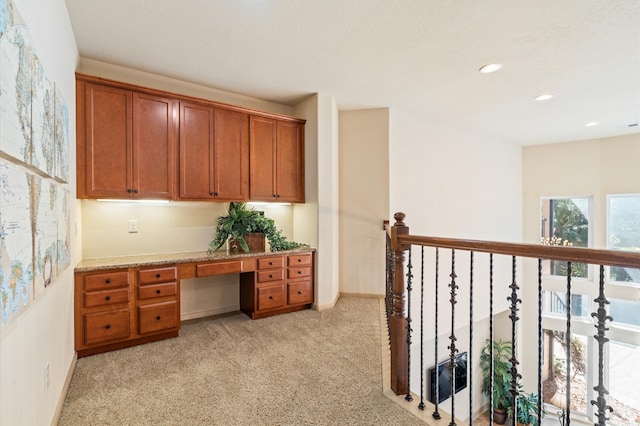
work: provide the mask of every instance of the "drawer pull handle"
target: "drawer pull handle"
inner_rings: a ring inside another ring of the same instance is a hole
[[[111,282],[111,278],[110,280],[109,278],[105,280],[106,285],[107,284],[110,284]]]
[[[161,293],[161,290],[157,289],[159,290],[156,290],[156,293],[159,294]]]
[[[272,300],[274,299],[273,296],[269,296],[269,299]]]
[[[299,258],[296,260],[300,263],[303,261],[301,260],[303,259]]]
[[[106,302],[107,301],[111,300],[111,298],[108,294],[105,298]]]
[[[302,275],[302,271],[298,271],[299,276],[301,273]]]
[[[297,293],[298,295],[302,295],[302,291],[298,291]]]
[[[273,264],[273,262],[269,262],[269,265],[272,266]]]
[[[160,320],[161,318],[161,316],[156,316],[156,320]]]
[[[269,278],[273,278],[273,274],[272,276],[270,273]]]
[[[105,329],[109,330],[111,327],[111,325],[110,324],[106,324],[105,327]]]
[[[156,275],[156,278],[160,278],[161,274],[160,273],[156,273],[155,277]]]

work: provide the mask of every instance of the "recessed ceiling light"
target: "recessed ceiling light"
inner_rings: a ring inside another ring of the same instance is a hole
[[[554,97],[554,95],[552,94],[543,94],[538,96],[534,99],[537,101],[543,101],[548,100]]]
[[[482,66],[479,70],[480,73],[492,73],[502,69],[503,65],[504,64],[496,63],[492,63],[494,64],[489,64]]]
[[[585,124],[585,127],[591,127],[596,126],[600,124],[599,122],[590,122]]]

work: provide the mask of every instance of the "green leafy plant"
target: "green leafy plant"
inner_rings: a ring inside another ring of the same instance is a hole
[[[537,394],[523,392],[521,390],[516,400],[516,411],[517,409],[516,418],[517,422],[527,425],[538,426],[539,422],[538,416],[537,414],[539,403]],[[510,416],[513,417],[513,408],[510,406],[507,410]]]
[[[491,355],[490,351],[491,345],[491,341],[487,339],[480,355],[480,366],[482,374],[482,391],[487,397],[493,391],[493,410],[505,410],[509,408],[512,400],[512,396],[510,392],[511,372],[511,364],[510,360],[512,352],[512,347],[511,342],[499,340],[493,342],[493,390],[491,387]]]
[[[210,242],[209,252],[210,254],[224,245],[229,238],[234,238],[240,246],[244,252],[250,252],[243,235],[254,232],[258,232],[263,233],[270,244],[270,251],[276,251],[289,250],[307,246],[304,244],[286,240],[286,238],[276,226],[274,220],[266,217],[256,210],[247,206],[245,202],[231,202],[226,215],[218,217],[215,232],[215,238]]]

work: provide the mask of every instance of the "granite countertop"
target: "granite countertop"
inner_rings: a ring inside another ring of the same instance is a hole
[[[182,263],[216,261],[230,259],[238,259],[246,257],[253,257],[286,254],[291,253],[314,252],[315,248],[301,248],[292,250],[273,252],[230,253],[225,250],[220,250],[210,254],[206,251],[148,254],[86,259],[81,260],[74,268],[74,272],[89,272],[109,269],[160,265]]]

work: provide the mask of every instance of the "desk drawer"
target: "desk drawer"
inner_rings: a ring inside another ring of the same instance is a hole
[[[285,305],[285,299],[284,284],[271,286],[261,287],[257,288],[258,304],[258,310],[263,310],[276,308],[281,307]]]
[[[86,292],[84,295],[84,299],[85,307],[88,308],[98,306],[106,306],[129,301],[129,287],[93,292]]]
[[[139,333],[144,334],[175,328],[178,326],[178,308],[176,300],[160,303],[141,306],[138,308],[139,318]]]
[[[130,310],[127,308],[113,311],[90,314],[85,315],[85,345],[93,345],[99,343],[104,343],[128,338],[130,334]]]
[[[311,253],[304,253],[306,254],[293,255],[289,255],[287,258],[287,262],[289,267],[301,266],[305,265],[311,265],[311,261],[312,257]]]
[[[311,274],[311,267],[294,267],[292,268],[288,268],[287,277],[288,279],[292,279],[304,277],[309,277]]]
[[[138,298],[142,300],[143,299],[147,299],[168,296],[177,295],[177,282],[171,282],[167,283],[140,286],[138,289]]]
[[[257,271],[257,282],[259,283],[275,281],[284,280],[284,269],[276,269],[274,270]]]
[[[204,264],[200,264],[196,265],[196,276],[199,277],[207,276],[224,274],[239,273],[243,271],[242,264],[242,260],[237,261],[215,262]]]
[[[278,256],[276,257],[267,257],[258,259],[258,270],[269,269],[275,269],[284,267],[284,256]]]
[[[125,287],[129,285],[129,276],[127,271],[120,272],[110,272],[92,275],[88,275],[84,277],[84,290],[88,292],[93,291],[105,290],[113,288]]]
[[[140,284],[151,284],[163,282],[176,280],[176,267],[175,266],[171,267],[149,269],[141,269],[138,276]]]
[[[289,305],[308,304],[313,302],[313,288],[312,284],[310,280],[303,281],[293,282],[287,284],[287,302]]]

